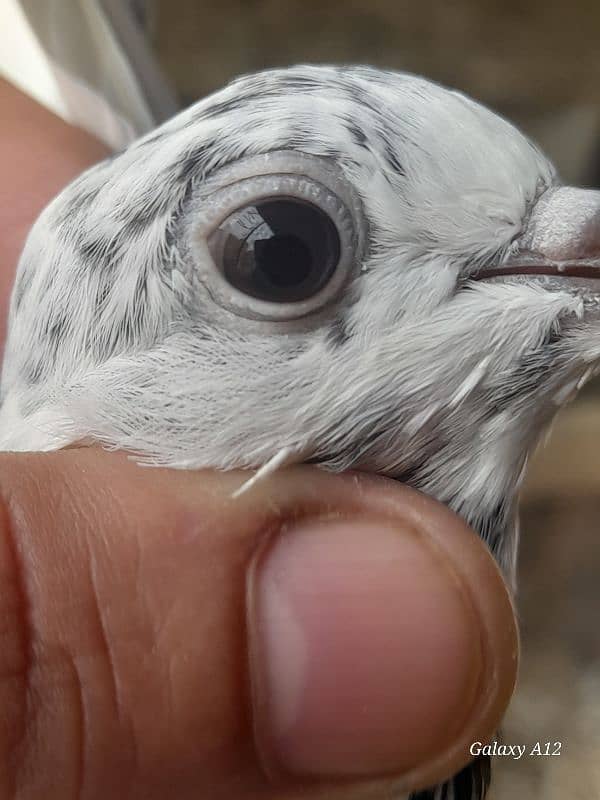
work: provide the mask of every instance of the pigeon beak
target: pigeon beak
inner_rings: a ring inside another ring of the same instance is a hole
[[[519,250],[501,265],[482,270],[476,275],[476,279],[499,279],[516,276],[539,277],[546,283],[572,285],[600,294],[600,191],[589,190],[567,187],[561,187],[548,190],[538,201],[528,221],[525,233],[519,238]]]

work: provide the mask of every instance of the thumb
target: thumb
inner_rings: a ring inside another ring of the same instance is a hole
[[[3,455],[0,459],[0,575],[0,797],[37,798],[233,798],[340,798],[380,796],[381,789],[410,790],[445,779],[469,760],[469,744],[490,738],[510,698],[516,673],[517,633],[509,596],[495,564],[482,543],[455,515],[434,501],[394,482],[358,475],[334,476],[307,466],[285,470],[234,501],[230,496],[246,477],[240,473],[185,472],[137,467],[123,456],[90,449],[38,455]]]

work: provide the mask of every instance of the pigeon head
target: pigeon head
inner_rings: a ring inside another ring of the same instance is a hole
[[[514,501],[527,456],[560,406],[592,373],[600,356],[600,193],[561,187],[551,163],[508,122],[464,96],[413,76],[363,67],[296,67],[246,76],[189,109],[76,180],[45,210],[33,229],[21,260],[11,306],[0,412],[0,448],[46,450],[90,440],[132,451],[142,460],[177,467],[258,467],[307,460],[334,470],[357,468],[400,478],[442,500],[464,516],[488,542],[509,575],[514,564]]]

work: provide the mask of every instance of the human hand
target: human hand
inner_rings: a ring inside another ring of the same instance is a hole
[[[242,474],[142,469],[122,455],[83,448],[50,454],[4,455],[0,458],[1,519],[0,549],[2,644],[0,651],[0,797],[52,798],[288,798],[388,796],[384,791],[428,785],[449,776],[469,760],[468,745],[491,737],[510,697],[516,670],[517,634],[507,590],[483,543],[453,514],[438,503],[394,482],[366,475],[335,476],[307,466],[283,471],[233,502],[230,495],[246,477]]]

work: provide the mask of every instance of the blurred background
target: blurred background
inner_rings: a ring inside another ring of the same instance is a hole
[[[82,109],[93,110],[94,132],[116,149],[171,113],[218,88],[238,73],[299,62],[359,62],[414,72],[464,91],[506,116],[535,138],[556,164],[565,183],[600,187],[600,2],[593,0],[423,0],[418,3],[394,0],[143,0],[3,0],[6,25],[0,25],[0,64],[19,85],[33,93],[36,83],[30,67],[39,58],[43,74],[52,69],[58,92],[48,91],[42,100],[68,120],[87,127]],[[594,800],[600,797],[600,503],[600,384],[595,383],[560,416],[547,443],[532,462],[522,499],[522,539],[518,604],[522,633],[523,655],[519,686],[502,731],[507,743],[530,745],[561,742],[560,756],[496,760],[492,800]],[[43,48],[25,49],[14,31],[35,29]],[[66,74],[73,68],[101,98],[82,93]],[[144,96],[119,55],[123,50],[146,83]],[[81,36],[65,38],[65,28],[77,25]],[[153,62],[152,52],[164,73],[164,80]]]
[[[147,7],[147,22],[156,54],[184,105],[217,88],[237,73],[298,62],[361,62],[419,73],[467,92],[512,120],[538,141],[557,166],[565,182],[600,187],[600,4],[595,0],[447,0],[412,2],[393,0],[244,0],[159,0]],[[522,539],[518,604],[522,630],[523,655],[519,687],[504,724],[503,737],[508,743],[562,742],[561,756],[496,760],[492,800],[589,800],[600,797],[600,427],[600,386],[594,385],[559,417],[550,439],[534,460],[522,498]]]
[[[295,0],[153,0],[147,18],[158,57],[183,101],[187,103],[217,88],[238,73],[304,61],[323,62],[361,62],[418,73],[463,90],[517,122],[542,142],[559,166],[565,180],[592,183],[600,178],[600,4],[595,0],[573,0],[569,5],[559,0],[426,0],[418,3],[393,0],[322,0],[318,3]]]

